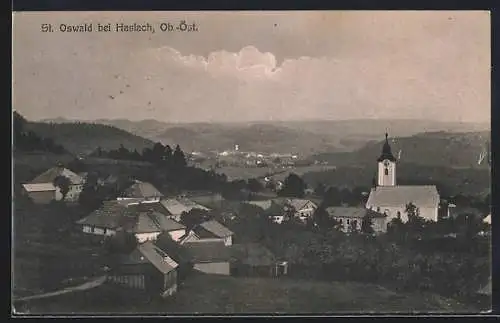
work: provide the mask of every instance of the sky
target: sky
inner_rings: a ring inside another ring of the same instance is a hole
[[[488,11],[268,11],[260,12],[27,12],[13,13],[13,108],[30,120],[57,118],[91,120],[104,118],[137,120],[152,119],[168,122],[218,122],[332,119],[425,119],[467,122],[489,122],[491,109],[490,66],[490,15]],[[95,32],[98,23],[107,24],[126,23],[151,24],[156,32]],[[161,32],[160,23],[169,23],[176,26],[183,20],[196,24],[198,30],[191,32]],[[60,32],[60,24],[74,24],[92,23],[94,32]],[[51,24],[54,32],[41,33],[41,24]]]

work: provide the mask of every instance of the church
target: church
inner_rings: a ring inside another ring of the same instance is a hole
[[[419,215],[427,220],[437,221],[440,199],[436,186],[432,185],[397,185],[396,178],[396,172],[397,160],[392,153],[391,147],[388,140],[387,132],[381,155],[377,160],[378,166],[377,182],[375,187],[371,189],[366,205],[367,209],[373,210],[387,215],[387,224],[394,218],[400,217],[403,222],[407,221],[408,217],[405,211],[407,204],[412,203],[418,209]]]

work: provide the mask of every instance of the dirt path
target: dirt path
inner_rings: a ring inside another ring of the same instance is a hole
[[[72,292],[86,290],[94,288],[99,286],[106,281],[106,276],[101,276],[85,283],[80,285],[67,288],[57,291],[48,293],[40,294],[16,299],[15,301],[24,301],[36,299],[47,298]]]

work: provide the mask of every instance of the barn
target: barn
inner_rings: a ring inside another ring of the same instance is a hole
[[[107,278],[109,282],[135,289],[145,290],[153,295],[169,296],[175,293],[178,285],[177,276],[177,270],[178,264],[163,251],[149,241],[139,245],[131,254],[122,259],[117,266],[110,271]]]

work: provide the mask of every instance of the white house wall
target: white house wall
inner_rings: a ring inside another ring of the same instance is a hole
[[[185,229],[181,229],[183,230],[170,231],[169,234],[174,241],[179,241],[181,237],[185,235],[186,233]]]
[[[135,234],[136,237],[139,243],[142,243],[146,241],[155,240],[161,232],[154,232],[152,233],[139,233]]]

